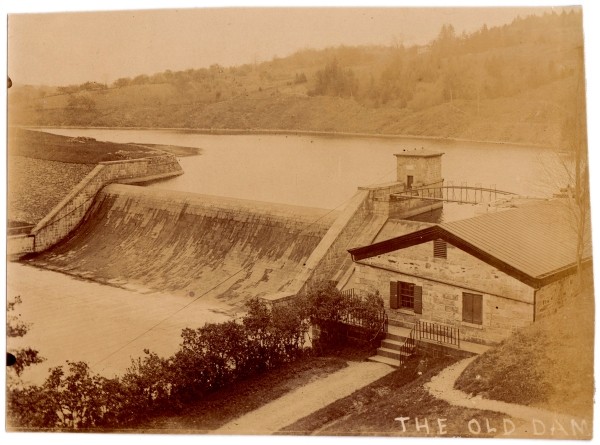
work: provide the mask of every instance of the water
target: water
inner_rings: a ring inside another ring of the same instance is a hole
[[[447,183],[491,186],[525,195],[548,196],[565,184],[559,157],[552,150],[506,145],[409,139],[349,138],[278,135],[210,135],[168,130],[51,129],[53,133],[71,136],[85,136],[107,141],[167,144],[202,148],[202,155],[179,158],[186,174],[150,186],[213,195],[331,209],[342,207],[356,191],[357,187],[395,180],[395,153],[404,149],[425,148],[444,152],[443,175]],[[8,296],[21,295],[24,302],[20,310],[25,321],[32,323],[32,330],[22,339],[10,340],[9,347],[27,345],[35,347],[49,360],[27,371],[26,379],[40,384],[49,366],[64,364],[66,360],[84,360],[93,365],[93,370],[108,376],[122,373],[130,362],[130,357],[141,355],[144,347],[166,356],[176,351],[181,328],[202,326],[206,321],[218,321],[228,318],[229,308],[216,300],[195,302],[191,307],[185,307],[192,299],[168,294],[144,294],[135,289],[127,290],[75,279],[70,276],[25,265],[11,263],[8,269]],[[445,204],[444,215],[435,217],[444,219],[470,216],[473,206]]]
[[[444,152],[442,172],[447,184],[478,184],[529,196],[551,196],[557,189],[566,185],[566,179],[561,169],[559,156],[552,150],[540,148],[488,143],[409,139],[351,138],[281,135],[208,135],[184,131],[165,130],[50,129],[53,133],[71,136],[82,135],[105,141],[168,144],[203,148],[202,155],[178,159],[186,174],[151,186],[214,195],[331,209],[341,207],[356,191],[357,187],[395,180],[395,154],[405,149],[424,148]]]

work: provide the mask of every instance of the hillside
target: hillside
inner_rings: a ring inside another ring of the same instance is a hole
[[[580,294],[571,297],[560,311],[519,331],[499,345],[477,358],[463,373],[456,383],[456,387],[466,392],[492,399],[544,408],[557,412],[588,418],[592,418],[594,386],[593,366],[594,362],[594,300],[592,284]]]
[[[171,71],[120,79],[108,86],[92,82],[55,88],[15,86],[9,91],[9,118],[12,125],[137,127],[164,128],[297,130],[412,135],[526,143],[559,146],[561,130],[580,75],[582,40],[581,13],[571,12],[518,18],[511,24],[489,29],[485,26],[470,35],[457,35],[451,25],[444,25],[436,39],[426,46],[362,47],[340,47],[317,51],[309,49],[267,62],[226,68],[219,66],[175,72]]]

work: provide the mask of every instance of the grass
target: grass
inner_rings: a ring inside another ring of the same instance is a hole
[[[37,159],[67,163],[88,164],[96,164],[100,162],[139,158],[160,155],[161,153],[151,148],[137,145],[96,141],[92,139],[73,138],[36,131],[10,127],[8,137],[8,154],[12,156],[20,156]]]
[[[481,395],[486,398],[534,406],[562,413],[588,418],[592,417],[594,384],[593,375],[594,305],[593,290],[590,285],[584,292],[571,298],[557,313],[541,320],[519,331],[496,347],[488,351],[473,362],[463,373],[456,383],[456,387],[468,393]]]
[[[324,377],[347,366],[346,359],[338,357],[305,357],[294,362],[260,375],[255,376],[235,383],[212,394],[194,404],[187,405],[181,411],[166,411],[140,424],[129,426],[134,432],[158,433],[207,433],[218,428],[226,423],[260,407],[278,398],[295,389],[305,385],[318,378]]]
[[[470,434],[467,423],[476,418],[480,425],[485,425],[486,418],[492,427],[499,427],[506,416],[501,414],[452,406],[431,396],[423,386],[433,376],[452,363],[450,359],[430,359],[423,361],[414,358],[407,362],[405,368],[399,369],[346,397],[337,401],[283,429],[279,434],[346,435],[399,436],[409,437],[422,436],[434,437],[442,435],[468,437],[489,437],[484,426],[480,435]],[[415,418],[419,418],[419,424],[423,424],[426,418],[429,428],[429,432],[424,428],[416,429]],[[440,434],[437,418],[445,420],[445,434]],[[407,430],[403,432],[401,423],[395,419],[399,417],[410,417],[405,423]],[[515,425],[519,425],[519,421],[514,421]]]

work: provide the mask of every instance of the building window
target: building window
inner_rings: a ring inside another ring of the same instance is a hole
[[[410,283],[403,282],[399,282],[399,291],[400,307],[405,308],[414,309],[414,284]]]
[[[434,258],[441,258],[446,259],[447,257],[447,242],[441,239],[437,239],[433,241],[433,254]]]
[[[422,287],[411,283],[399,281],[392,281],[390,284],[390,308],[395,309],[402,308],[407,309],[411,309],[416,313],[422,313]]]
[[[462,309],[463,317],[463,321],[474,324],[482,324],[482,295],[478,294],[467,293],[463,293],[462,304],[463,302],[463,311]]]

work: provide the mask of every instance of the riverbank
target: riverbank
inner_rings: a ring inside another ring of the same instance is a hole
[[[171,131],[195,134],[224,135],[282,135],[328,137],[339,138],[356,138],[395,139],[409,139],[429,141],[452,142],[459,142],[483,144],[490,144],[502,146],[531,147],[549,149],[556,149],[558,148],[546,144],[513,142],[508,141],[484,140],[408,134],[391,134],[356,132],[315,131],[305,130],[266,129],[206,128],[178,127],[155,127],[133,126],[124,127],[104,126],[21,126],[18,128],[24,128],[40,130],[49,129],[79,129],[102,130],[138,130],[147,131],[151,130],[162,131]]]

